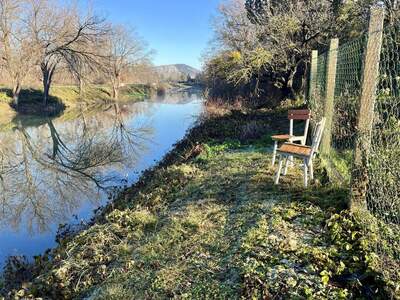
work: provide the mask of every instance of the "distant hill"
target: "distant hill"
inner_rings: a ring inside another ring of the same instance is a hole
[[[164,65],[155,67],[155,69],[161,80],[166,81],[180,81],[188,79],[189,76],[192,79],[196,78],[196,77],[200,72],[200,71],[192,67],[185,64],[175,64],[171,65]]]

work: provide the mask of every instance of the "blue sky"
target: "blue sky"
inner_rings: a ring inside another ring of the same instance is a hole
[[[114,23],[126,24],[134,27],[143,38],[148,42],[150,47],[155,50],[154,61],[156,65],[180,63],[184,63],[197,68],[201,68],[201,55],[212,37],[211,22],[212,16],[216,15],[216,10],[221,0],[93,0],[92,2],[97,12],[105,15]]]

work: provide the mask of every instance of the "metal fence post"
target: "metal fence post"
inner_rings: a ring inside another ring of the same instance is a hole
[[[331,148],[332,130],[333,119],[334,107],[334,103],[336,80],[337,62],[339,42],[339,39],[336,38],[331,40],[329,50],[327,70],[326,83],[326,92],[324,110],[324,115],[326,119],[325,128],[324,134],[321,143],[321,153],[325,155],[329,154]]]
[[[362,79],[360,102],[357,119],[357,136],[356,147],[354,155],[354,163],[352,175],[351,190],[351,201],[350,205],[352,209],[358,208],[365,209],[367,206],[368,170],[368,158],[370,149],[374,119],[374,111],[379,74],[379,67],[383,36],[383,29],[385,13],[383,8],[377,7],[371,8],[370,17],[367,46],[364,56],[364,65]]]

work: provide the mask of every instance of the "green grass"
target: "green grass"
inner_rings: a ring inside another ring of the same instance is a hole
[[[97,85],[93,86],[87,86],[82,96],[79,94],[79,90],[77,86],[54,86],[51,90],[51,94],[63,100],[68,104],[72,104],[82,102],[92,103],[108,101],[112,100],[112,91],[109,86],[101,85]],[[127,85],[121,88],[119,101],[131,101],[140,100],[144,98],[149,96],[153,91],[149,86],[145,85]]]
[[[96,103],[101,102],[108,101],[112,100],[112,91],[110,87],[101,85],[97,85],[93,86],[87,86],[82,96],[79,94],[79,90],[77,86],[54,86],[51,90],[51,94],[63,100],[68,104],[72,105],[78,103]],[[140,100],[150,95],[152,91],[150,87],[145,85],[127,85],[122,87],[120,91],[120,97],[119,101],[125,101]]]
[[[96,109],[105,103],[111,103],[115,101],[111,96],[111,87],[98,85],[92,86],[87,86],[83,95],[79,95],[79,90],[77,86],[69,86],[53,85],[50,91],[50,97],[48,106],[44,109],[42,105],[43,101],[43,91],[39,88],[26,88],[21,91],[20,95],[18,109],[13,102],[11,94],[11,89],[3,86],[0,87],[0,131],[13,126],[12,122],[16,114],[20,115],[39,116],[48,116],[53,117],[58,116],[65,111],[66,107],[69,107],[68,114],[71,116],[77,112],[76,108],[82,109],[82,105],[87,109]],[[118,101],[123,102],[136,101],[140,101],[155,93],[155,88],[145,85],[128,85],[121,88],[120,95]]]
[[[86,87],[83,94],[80,95],[78,86],[57,85],[53,85],[50,90],[50,94],[53,100],[56,100],[62,102],[67,105],[74,105],[80,103],[92,103],[108,101],[112,101],[112,92],[110,87],[101,85],[91,85]],[[150,95],[153,91],[148,85],[127,85],[121,88],[119,101],[139,100]],[[41,103],[43,98],[43,90],[40,88],[26,88],[21,91],[20,98],[20,103]],[[11,90],[3,86],[0,90],[0,102],[8,103],[12,103]]]
[[[22,103],[42,103],[43,99],[43,91],[39,89],[31,88],[26,88],[21,90],[19,100]],[[10,88],[5,87],[1,87],[0,90],[0,101],[6,103],[12,103],[12,92]],[[55,95],[51,95],[50,99],[48,100],[51,102],[59,101],[58,97]]]
[[[12,97],[10,97],[10,95],[4,90],[0,89],[0,103],[11,103],[12,101]]]
[[[382,224],[367,231],[362,228],[356,216],[346,210],[348,188],[319,184],[318,179],[308,191],[303,188],[300,168],[292,168],[279,187],[273,184],[274,169],[270,167],[271,155],[263,132],[258,143],[252,134],[248,141],[243,136],[248,120],[270,122],[270,116],[257,114],[253,115],[235,113],[215,120],[209,120],[193,130],[157,168],[147,172],[137,185],[123,192],[118,200],[107,208],[95,224],[77,235],[66,239],[48,255],[37,258],[31,283],[22,293],[57,299],[85,298],[96,299],[241,299],[289,298],[294,299],[341,299],[372,296],[383,299],[395,294],[398,287],[399,269],[393,267],[390,272],[383,272],[374,246]],[[17,282],[10,273],[6,282]],[[203,149],[195,154],[196,142]],[[396,241],[396,234],[391,237]]]

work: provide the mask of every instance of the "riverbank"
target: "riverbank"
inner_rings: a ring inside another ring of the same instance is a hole
[[[329,185],[323,171],[318,168],[317,179],[309,190],[304,190],[298,169],[292,169],[279,187],[273,185],[274,169],[270,166],[271,134],[287,130],[287,121],[284,111],[253,110],[248,111],[214,107],[213,113],[192,130],[158,166],[145,172],[137,184],[123,192],[117,200],[102,211],[92,225],[75,236],[71,236],[61,241],[59,247],[36,259],[35,266],[21,265],[19,270],[8,270],[3,283],[4,291],[15,289],[11,294],[26,297],[32,296],[56,299],[70,298],[112,299],[181,298],[192,299],[217,298],[221,299],[250,298],[331,298],[370,297],[381,298],[396,297],[399,292],[399,271],[391,257],[385,257],[385,269],[374,248],[374,232],[383,228],[377,223],[366,235],[356,217],[346,210],[348,188]],[[398,246],[398,238],[395,232],[391,242]]]
[[[0,87],[0,108],[2,112],[12,117],[16,114],[29,115],[49,115],[53,116],[58,115],[67,108],[72,108],[83,105],[88,106],[102,103],[113,102],[117,100],[112,99],[112,93],[111,88],[107,86],[97,85],[88,86],[82,94],[77,86],[66,86],[56,85],[51,88],[49,103],[44,109],[42,105],[43,93],[41,89],[33,88],[26,88],[21,91],[18,108],[13,103],[11,89],[4,87]],[[124,102],[141,100],[149,97],[157,93],[158,87],[147,85],[127,85],[121,88],[119,99],[116,101]],[[9,123],[11,119],[3,117],[0,121],[0,125]]]

